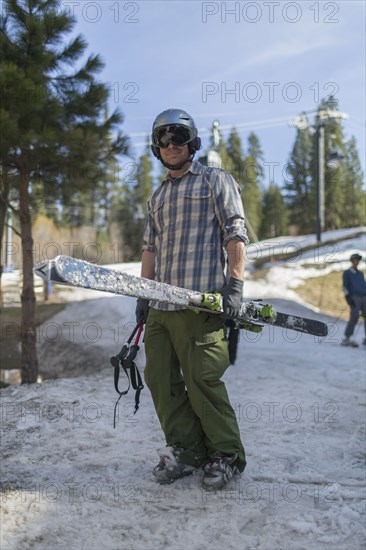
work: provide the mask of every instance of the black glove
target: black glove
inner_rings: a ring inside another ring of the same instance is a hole
[[[149,299],[139,298],[137,300],[135,312],[136,317],[136,321],[137,323],[142,320],[145,324],[146,323],[148,315],[149,309]]]
[[[355,303],[350,294],[349,294],[345,296],[345,298],[347,302],[347,304],[351,307],[355,306]]]
[[[244,282],[233,277],[232,276],[229,280],[228,284],[223,287],[220,292],[223,298],[223,309],[224,311],[223,316],[227,319],[234,319],[239,316],[242,298],[243,288]]]

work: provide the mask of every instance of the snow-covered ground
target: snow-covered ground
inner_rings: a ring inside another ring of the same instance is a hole
[[[329,335],[323,339],[267,326],[260,335],[242,331],[237,361],[223,376],[238,420],[249,463],[240,480],[233,480],[221,493],[211,494],[201,489],[201,472],[165,487],[155,484],[151,471],[158,459],[156,451],[164,442],[148,389],[142,391],[139,411],[133,416],[134,398],[132,391],[120,401],[117,426],[113,430],[113,409],[116,398],[109,358],[119,350],[134,324],[135,300],[87,291],[65,289],[70,305],[39,329],[39,341],[43,371],[52,370],[61,362],[71,375],[74,362],[100,365],[97,373],[75,378],[64,378],[27,386],[13,386],[1,391],[2,462],[1,467],[1,546],[2,550],[21,549],[184,549],[321,549],[357,550],[365,547],[365,348],[344,348],[339,345],[346,323],[329,317]],[[294,281],[306,278],[312,270],[305,254],[295,262],[275,262],[264,282],[247,281],[246,296],[271,297],[280,310],[321,318],[321,313],[308,310],[297,300]],[[339,243],[336,262],[347,268],[349,253],[357,251],[364,255],[366,237]],[[328,268],[333,262],[318,253],[317,262]],[[144,364],[143,345],[136,361],[142,371]],[[361,322],[354,337],[360,342],[364,336]],[[138,272],[138,265],[128,265],[128,270]]]

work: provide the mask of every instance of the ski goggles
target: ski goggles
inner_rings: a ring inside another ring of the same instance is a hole
[[[193,138],[190,129],[183,126],[175,125],[170,125],[159,128],[154,131],[153,137],[154,145],[160,148],[166,148],[171,143],[176,146],[182,146],[190,142]]]

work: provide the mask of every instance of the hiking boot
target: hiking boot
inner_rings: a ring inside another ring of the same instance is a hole
[[[178,460],[179,450],[169,446],[157,450],[161,460],[153,470],[153,473],[157,481],[161,484],[169,484],[180,478],[185,477],[192,474],[196,469],[194,466],[182,463]]]
[[[239,469],[233,464],[237,458],[237,454],[232,456],[215,456],[211,458],[204,468],[204,473],[202,483],[204,489],[211,490],[220,490],[235,476],[240,476]]]
[[[345,337],[342,341],[341,344],[342,346],[355,347],[359,347],[358,343],[353,340],[352,341],[349,337]]]

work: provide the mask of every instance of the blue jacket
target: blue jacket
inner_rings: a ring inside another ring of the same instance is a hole
[[[356,270],[353,267],[343,272],[343,290],[345,295],[358,295],[362,296],[366,295],[366,283],[364,275],[362,271]]]

